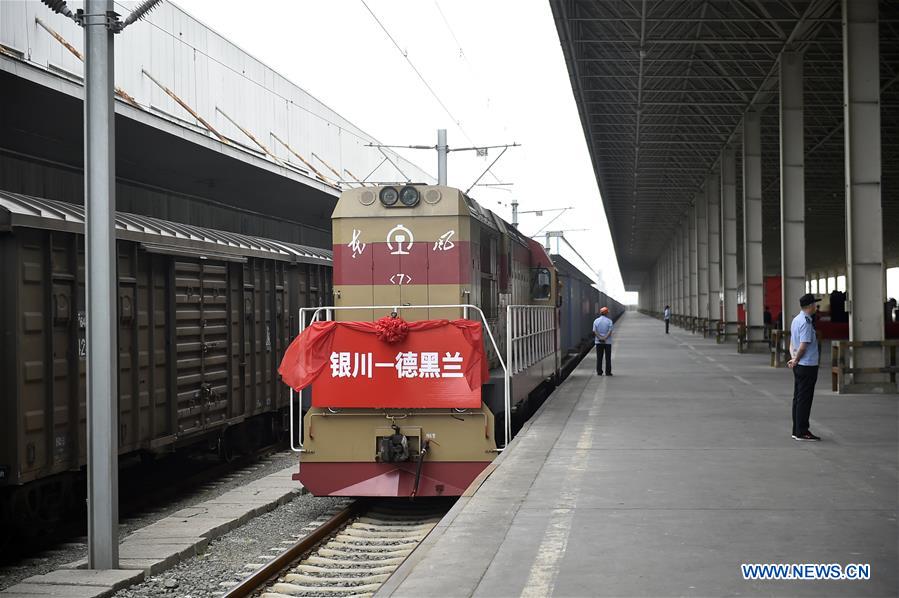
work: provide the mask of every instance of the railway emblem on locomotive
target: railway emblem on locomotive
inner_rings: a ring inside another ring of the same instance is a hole
[[[351,249],[352,253],[352,258],[354,259],[363,253],[366,247],[366,243],[361,242],[360,238],[361,234],[361,230],[353,229],[352,234],[352,238],[351,242],[347,244],[347,247]]]
[[[451,249],[455,246],[455,243],[451,240],[455,233],[455,230],[449,230],[441,235],[434,244],[433,251],[447,251]]]
[[[413,246],[414,238],[413,232],[401,224],[398,224],[387,233],[387,246],[391,251],[391,255],[408,255]]]

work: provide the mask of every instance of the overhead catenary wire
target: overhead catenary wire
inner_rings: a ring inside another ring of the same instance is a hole
[[[432,86],[409,57],[408,51],[403,49],[394,37],[365,0],[360,1],[378,25],[388,38],[429,92],[467,140],[473,145],[475,144],[463,125],[461,120],[456,117],[436,92]],[[464,52],[461,48],[455,35],[445,17],[437,5],[439,11],[464,57]],[[490,171],[489,173],[497,182],[499,180],[494,172]]]
[[[480,90],[485,91],[489,84],[485,84],[477,69],[473,65],[463,47],[446,15],[441,8],[438,0],[434,0],[434,5],[454,42],[459,51],[459,55],[465,63],[477,86]],[[489,93],[485,93],[487,111],[491,113],[492,99]],[[501,115],[504,130],[508,128],[508,124],[503,116]]]
[[[386,27],[373,11],[365,0],[360,1],[375,21],[409,65],[410,67],[451,120],[459,129],[470,143],[475,144],[464,129],[460,120],[456,118],[423,75],[408,56],[408,52],[403,49]]]
[[[599,271],[595,271],[592,265],[587,260],[567,239],[564,234],[560,234],[559,237],[577,256],[590,270],[591,272],[595,272],[598,274]]]
[[[434,4],[441,18],[454,41],[459,51],[459,55],[466,63],[473,72],[474,70],[471,64],[468,60],[463,48],[450,23],[441,8],[438,1],[434,0]]]
[[[532,235],[532,237],[537,235],[544,231],[545,229],[563,215],[567,211],[571,208],[565,208],[560,210],[560,212],[553,218]]]
[[[409,57],[408,51],[403,49],[394,37],[365,0],[359,0],[363,5],[400,54],[433,97],[467,140],[473,145],[475,144],[463,125],[461,120],[456,118],[431,85]],[[468,65],[473,74],[474,70],[466,57],[459,41],[442,10],[435,1],[435,6],[459,49],[461,55]],[[500,182],[498,176],[488,168],[488,173],[496,182]],[[488,105],[490,99],[488,96]]]

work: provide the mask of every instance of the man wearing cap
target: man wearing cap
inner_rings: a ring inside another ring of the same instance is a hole
[[[593,322],[593,331],[595,338],[595,342],[597,353],[597,362],[596,369],[597,375],[603,375],[602,365],[603,357],[605,355],[605,374],[612,377],[611,364],[611,338],[613,330],[613,322],[607,315],[609,311],[607,307],[602,307],[600,311],[600,316]]]
[[[820,441],[821,439],[809,431],[809,419],[818,372],[819,353],[816,333],[813,324],[813,316],[817,309],[817,303],[820,299],[811,294],[805,294],[799,299],[801,310],[794,318],[791,325],[790,350],[792,358],[788,363],[794,374],[794,391],[792,411],[793,424],[792,439],[800,441]]]

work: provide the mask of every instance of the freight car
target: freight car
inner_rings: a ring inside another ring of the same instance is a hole
[[[287,391],[278,380],[277,369],[299,308],[329,303],[331,295],[331,251],[207,229],[119,212],[116,216],[117,250],[117,300],[118,346],[119,454],[150,455],[204,442],[228,454],[234,447],[286,429]],[[0,393],[0,507],[5,516],[38,528],[60,513],[72,488],[73,474],[85,465],[86,404],[85,399],[84,211],[81,206],[0,191]]]
[[[560,281],[560,346],[562,350],[561,369],[563,379],[574,368],[581,357],[594,346],[594,337],[592,331],[592,323],[599,313],[600,308],[604,306],[609,308],[609,317],[616,319],[622,315],[625,307],[594,287],[593,281],[579,269],[560,255],[554,253],[551,257]]]
[[[437,396],[443,392],[437,384],[420,384],[403,405],[374,383],[372,394],[320,390],[335,387],[329,380],[355,376],[340,369],[341,354],[331,348],[333,330],[372,330],[371,325],[316,325],[295,341],[279,371],[299,391],[311,380],[325,380],[312,388],[303,423],[299,479],[312,494],[339,496],[417,496],[458,495],[484,470],[510,436],[514,422],[529,414],[561,376],[561,357],[581,349],[584,334],[589,334],[600,296],[583,288],[586,277],[566,274],[578,287],[565,303],[558,270],[543,247],[456,188],[426,185],[385,186],[350,189],[341,194],[332,217],[335,305],[314,312],[314,318],[330,315],[340,322],[373,322],[395,311],[408,321],[435,320],[480,321],[497,342],[484,342],[491,372],[473,401],[453,402]],[[372,370],[370,353],[356,353],[355,358],[363,357],[362,375],[391,384],[389,370]],[[397,373],[402,371],[405,347],[395,348]],[[607,303],[613,316],[619,316],[624,308],[616,302]],[[332,367],[329,375],[321,361],[329,351]],[[390,369],[394,364],[385,362],[373,365]],[[445,338],[456,333],[448,327]],[[500,366],[504,360],[509,376]]]

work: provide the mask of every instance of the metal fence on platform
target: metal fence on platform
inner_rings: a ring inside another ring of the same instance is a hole
[[[855,374],[865,374],[880,373],[887,374],[893,391],[897,391],[896,379],[899,368],[897,364],[897,347],[899,347],[899,340],[892,339],[879,341],[855,341],[841,340],[832,342],[831,366],[832,380],[832,391],[842,393],[851,392],[852,382]],[[881,367],[852,367],[852,353],[855,348],[883,348],[885,365]]]

